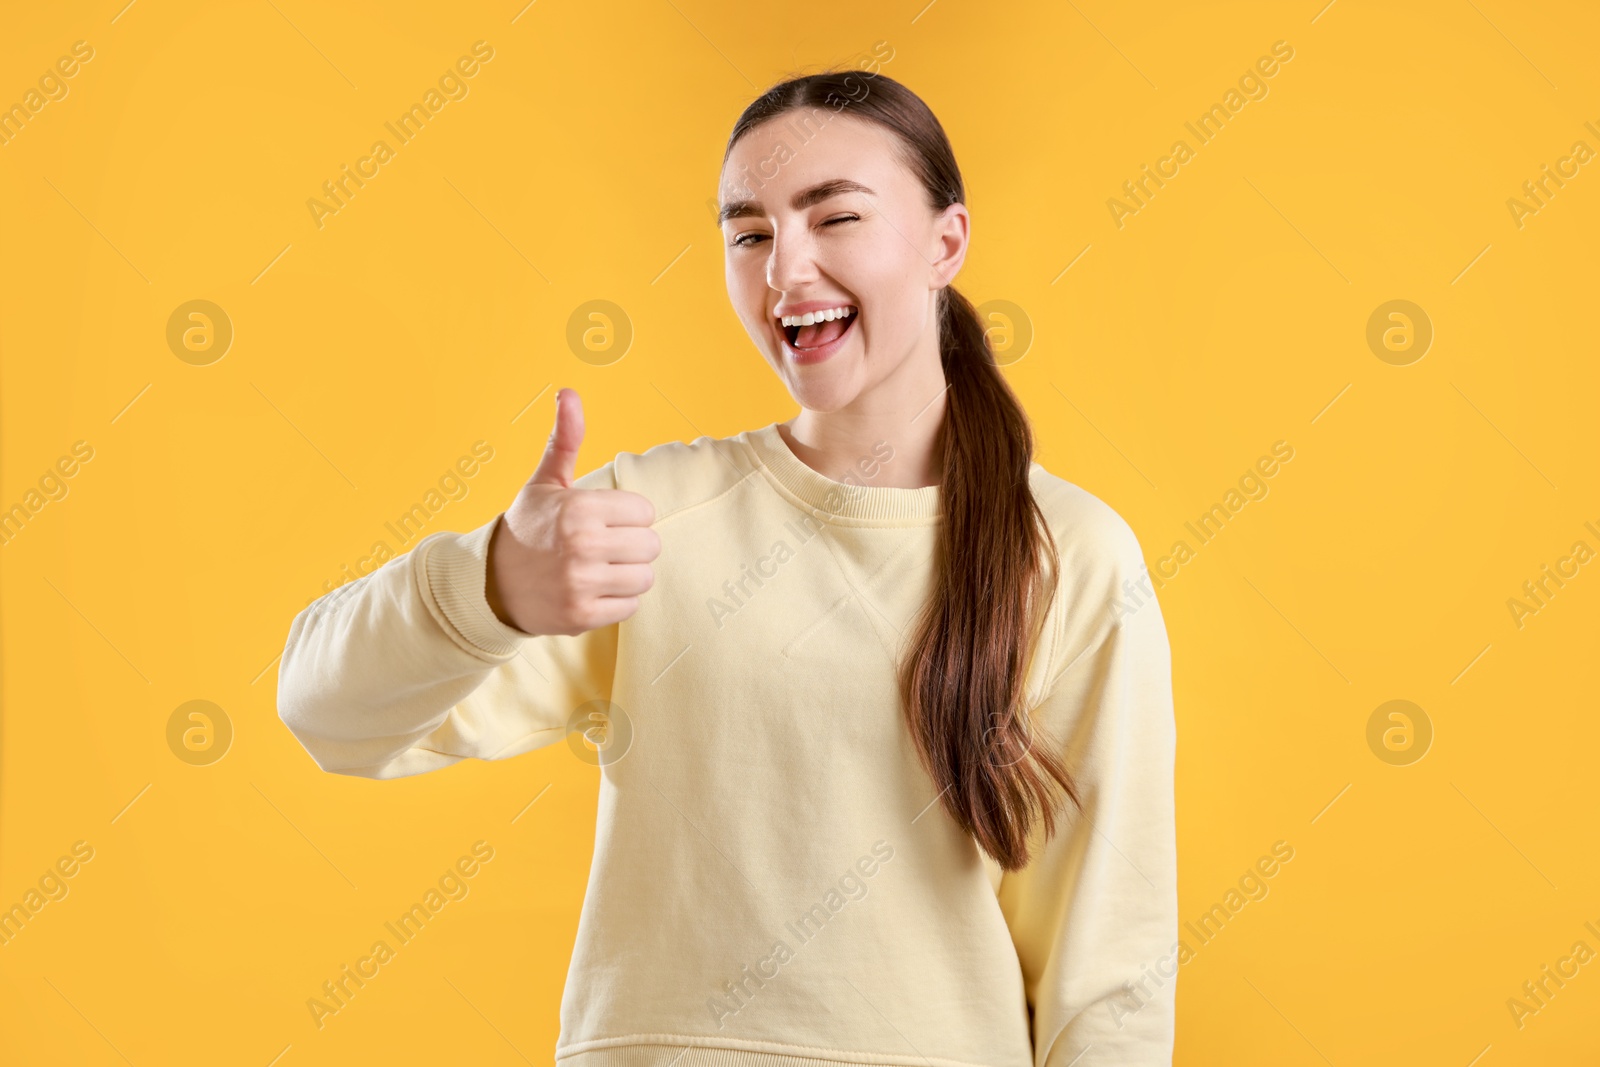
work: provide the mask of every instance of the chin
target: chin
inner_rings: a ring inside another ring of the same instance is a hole
[[[792,399],[802,407],[814,412],[827,413],[841,410],[856,400],[861,392],[859,384],[852,375],[828,372],[819,373],[799,368],[790,368],[790,372],[783,380]],[[803,370],[799,375],[795,370]]]

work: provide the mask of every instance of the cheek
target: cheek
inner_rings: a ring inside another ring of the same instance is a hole
[[[925,276],[927,264],[918,257],[916,250],[905,239],[890,231],[888,239],[877,239],[854,246],[840,259],[838,273],[840,280],[863,300],[886,305],[881,309],[895,315],[894,309],[910,299],[919,280]]]
[[[875,261],[856,274],[853,288],[870,311],[866,320],[869,331],[881,338],[915,329],[925,301],[925,293],[919,293],[915,280],[921,277],[914,262],[892,257],[885,257]]]
[[[746,326],[751,329],[758,327],[765,311],[763,299],[761,279],[753,274],[749,267],[729,258],[725,264],[725,283],[730,303]]]

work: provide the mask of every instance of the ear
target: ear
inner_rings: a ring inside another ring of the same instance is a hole
[[[931,289],[941,289],[951,284],[963,264],[970,237],[970,215],[964,203],[950,204],[934,221],[933,232],[933,247],[934,257],[930,262],[929,280]]]

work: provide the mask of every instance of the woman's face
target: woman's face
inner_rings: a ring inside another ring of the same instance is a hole
[[[801,407],[821,412],[838,411],[887,381],[924,391],[931,372],[942,385],[938,361],[937,297],[959,270],[967,243],[968,212],[960,203],[933,213],[921,184],[899,160],[897,135],[873,123],[819,107],[802,127],[803,112],[791,112],[754,127],[736,144],[724,166],[719,187],[721,207],[737,209],[721,222],[729,298],[752,339]],[[807,327],[784,327],[779,316],[837,308],[853,309],[844,318]]]

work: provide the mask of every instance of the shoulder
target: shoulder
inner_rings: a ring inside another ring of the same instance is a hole
[[[1036,464],[1030,472],[1030,485],[1062,558],[1062,572],[1076,571],[1119,578],[1139,574],[1144,568],[1142,547],[1132,526],[1109,504],[1086,489],[1051,472]]]
[[[1138,538],[1131,526],[1112,506],[1084,488],[1036,466],[1032,469],[1030,484],[1053,537],[1059,558],[1059,569],[1043,630],[1044,650],[1037,674],[1031,679],[1041,692],[1052,687],[1058,677],[1088,652],[1102,645],[1115,629],[1136,623],[1123,634],[1144,648],[1154,649],[1165,640],[1164,623]]]
[[[754,468],[741,436],[716,438],[703,435],[687,442],[675,441],[663,442],[638,452],[620,451],[608,462],[576,480],[575,485],[586,488],[614,488],[635,492],[648,498],[655,507],[658,522],[674,513],[718,497],[743,480]]]

